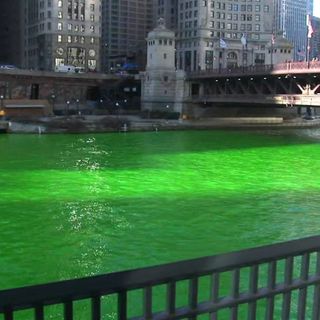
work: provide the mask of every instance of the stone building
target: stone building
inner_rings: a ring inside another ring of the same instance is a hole
[[[148,33],[147,42],[147,62],[146,71],[140,75],[142,75],[142,81],[141,96],[142,110],[156,110],[166,112],[181,112],[182,108],[182,103],[184,96],[186,83],[185,82],[185,72],[181,70],[176,70],[175,65],[175,36],[174,32],[166,28],[163,19],[159,19],[158,25],[155,29]]]
[[[273,0],[256,0],[236,1],[194,0],[190,1],[184,0],[177,1],[177,6],[172,6],[172,1],[166,0],[159,0],[156,12],[159,18],[162,13],[166,13],[165,17],[167,24],[172,25],[173,17],[176,17],[176,24],[174,29],[176,33],[176,54],[177,68],[189,71],[214,69],[227,67],[242,66],[247,66],[265,63],[266,55],[266,46],[271,40],[273,29],[273,23],[274,11]],[[171,5],[173,10],[166,11]]]
[[[27,0],[20,3],[24,16],[23,67],[30,69],[43,70],[56,70],[62,65],[71,65],[79,68],[79,70],[96,72],[99,71],[100,63],[100,26],[101,4],[100,0]]]
[[[286,39],[280,36],[279,36],[274,39],[274,43],[270,42],[267,46],[266,63],[266,64],[271,65],[282,63],[286,62],[293,61],[294,55],[293,44]]]

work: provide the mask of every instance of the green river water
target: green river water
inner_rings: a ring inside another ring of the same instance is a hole
[[[210,255],[312,235],[320,234],[320,153],[319,149],[320,129],[288,131],[199,131],[97,134],[75,135],[0,135],[0,290],[15,287],[93,275]]]

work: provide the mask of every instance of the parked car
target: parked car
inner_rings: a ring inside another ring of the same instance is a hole
[[[16,66],[8,64],[0,64],[0,69],[10,70],[13,69],[18,69]]]

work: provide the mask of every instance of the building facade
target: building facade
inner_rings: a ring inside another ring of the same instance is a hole
[[[314,17],[314,15],[311,19],[311,21],[313,28],[314,32],[310,40],[310,59],[320,59],[320,18],[318,17]]]
[[[293,43],[294,49],[294,59],[299,60],[303,59],[303,55],[305,55],[307,48],[307,31],[306,18],[307,14],[311,14],[313,10],[313,0],[275,0],[275,30],[277,34],[281,34],[288,40]]]
[[[3,1],[0,5],[0,41],[1,45],[0,56],[0,64],[8,64],[20,67],[22,66],[22,51],[23,21],[23,14],[21,5],[19,0],[12,0],[10,1]]]
[[[122,68],[126,64],[130,64],[140,69],[144,69],[146,62],[146,44],[145,40],[148,32],[152,29],[154,12],[153,11],[153,0],[120,0],[116,1],[110,0],[103,0],[102,5],[102,34],[101,51],[103,56],[102,65],[102,70],[109,72],[114,72]]]
[[[61,65],[71,65],[78,68],[86,72],[90,71],[94,72],[99,71],[100,63],[100,40],[101,36],[100,32],[101,0],[27,0],[20,3],[23,7],[24,17],[24,35],[23,58],[23,67],[30,69],[43,70],[58,70]]]
[[[213,0],[176,0],[175,4],[169,0],[158,0],[156,13],[158,18],[164,13],[169,13],[164,15],[167,24],[172,26],[172,21],[176,21],[174,29],[176,32],[176,54],[177,68],[189,71],[241,66],[247,66],[265,63],[267,46],[271,39],[273,30],[274,12],[273,0],[253,0],[229,1],[223,0],[219,1]],[[165,10],[164,6],[176,8],[176,10]]]

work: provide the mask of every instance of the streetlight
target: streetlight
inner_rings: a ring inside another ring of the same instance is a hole
[[[0,95],[1,103],[1,107],[3,107],[3,105],[4,95]]]
[[[55,101],[56,97],[53,93],[51,96],[52,104],[52,111],[54,114]]]
[[[66,102],[66,115],[69,115],[69,108],[70,102],[68,99]]]
[[[115,105],[116,105],[117,113],[117,118],[119,118],[120,106],[118,102],[116,102]]]

